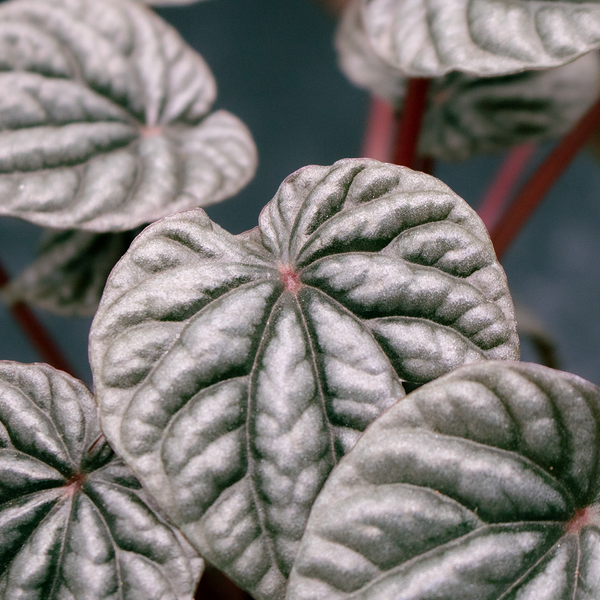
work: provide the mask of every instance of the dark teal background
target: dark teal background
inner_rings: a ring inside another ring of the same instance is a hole
[[[330,164],[341,158],[358,156],[367,113],[368,95],[347,82],[336,66],[333,45],[334,21],[311,0],[206,0],[190,6],[158,9],[204,57],[215,73],[219,88],[217,107],[229,109],[250,127],[258,147],[260,165],[255,179],[240,195],[208,210],[210,216],[222,226],[236,233],[255,226],[260,210],[273,195],[281,181],[293,171],[308,164]],[[588,154],[582,153],[560,180],[503,261],[513,296],[541,319],[557,344],[561,366],[600,385],[600,164]],[[460,164],[438,163],[435,174],[475,207],[503,155],[482,156]],[[0,219],[0,256],[13,276],[33,260],[40,229],[13,219]],[[87,360],[87,337],[90,319],[62,318],[39,313],[85,381],[91,382]],[[39,359],[4,307],[0,305],[0,358],[31,362]],[[524,345],[523,360],[536,359],[528,345]],[[549,147],[540,150],[538,162]]]

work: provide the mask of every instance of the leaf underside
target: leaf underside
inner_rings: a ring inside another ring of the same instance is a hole
[[[189,543],[157,513],[131,471],[113,453],[100,432],[93,396],[82,383],[46,365],[25,365],[3,361],[0,365],[0,578],[0,597],[39,600],[192,600],[203,564]]]
[[[466,366],[416,390],[375,422],[335,469],[315,502],[289,583],[287,600],[345,599],[462,600],[589,600],[600,597],[600,389],[579,377],[532,364],[494,361]]]
[[[552,0],[518,1],[500,0],[362,0],[363,17],[369,40],[374,50],[381,58],[407,75],[419,77],[438,77],[455,70],[482,76],[503,75],[527,69],[536,69],[560,66],[600,47],[600,4],[594,1],[566,0],[559,2]]]
[[[311,504],[331,469],[371,421],[404,395],[402,380],[422,383],[465,363],[492,358],[514,358],[519,354],[513,312],[503,271],[497,263],[487,234],[475,213],[445,185],[430,176],[376,161],[347,159],[329,167],[309,166],[289,176],[263,211],[258,229],[234,237],[218,227],[200,210],[177,214],[149,227],[135,241],[111,275],[91,331],[90,356],[104,429],[109,439],[170,516],[206,558],[258,598],[281,598]]]
[[[0,214],[19,217],[47,227],[110,231],[128,230],[182,209],[211,204],[235,194],[253,175],[256,163],[254,144],[247,129],[236,117],[222,110],[209,114],[216,92],[213,76],[202,58],[183,41],[177,32],[151,11],[138,3],[115,0],[11,0],[0,5]]]
[[[94,233],[76,230],[49,231],[35,261],[1,290],[2,299],[9,305],[18,302],[25,302],[58,315],[71,316],[93,316],[97,309],[106,281],[111,270],[127,249],[138,230],[114,233]]]

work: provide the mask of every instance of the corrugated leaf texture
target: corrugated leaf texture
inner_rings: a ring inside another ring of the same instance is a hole
[[[191,600],[203,565],[202,561],[187,541],[161,517],[132,473],[114,454],[100,433],[96,409],[92,395],[82,383],[46,365],[25,365],[3,361],[0,365],[0,549],[0,597],[4,599],[59,600]]]
[[[289,583],[287,600],[329,599],[478,600],[590,600],[600,597],[600,388],[578,377],[534,364],[493,361],[466,366],[416,390],[375,422],[336,468],[315,503]]]
[[[13,0],[0,4],[0,214],[19,217],[47,227],[76,228],[101,232],[127,230],[180,210],[214,203],[233,195],[252,177],[256,164],[256,152],[249,132],[237,118],[225,111],[209,112],[216,93],[214,78],[202,58],[183,42],[178,33],[142,4],[117,0]]]
[[[570,130],[597,99],[600,92],[600,60],[597,53],[590,53],[569,64],[552,69],[529,71],[495,77],[479,77],[455,71],[434,79],[431,83],[419,146],[420,153],[444,160],[464,160],[478,153],[499,151],[527,142],[538,143],[560,137]],[[350,4],[343,16],[336,38],[336,44],[340,66],[349,79],[358,86],[366,88],[401,110],[406,87],[406,76],[375,53],[365,30],[361,12],[362,0],[356,0]]]
[[[65,231],[49,231],[40,249],[38,258],[17,277],[9,282],[0,292],[4,301],[9,305],[18,302],[24,302],[59,315],[70,316],[92,316],[96,311],[110,271],[125,252],[138,231],[125,231],[117,233],[93,233],[88,231],[69,230]]]
[[[456,70],[476,75],[503,75],[527,69],[547,68],[562,65],[600,47],[600,6],[596,1],[564,0],[559,2],[552,0],[362,0],[363,17],[372,47],[381,58],[410,76],[437,77]]]
[[[371,421],[404,394],[402,380],[423,383],[461,364],[492,358],[513,358],[519,354],[513,312],[503,271],[497,263],[485,229],[473,211],[443,183],[427,175],[376,161],[347,159],[330,166],[309,166],[289,176],[263,211],[258,229],[234,237],[211,222],[201,209],[171,216],[143,231],[111,274],[91,332],[90,354],[104,430],[111,441],[171,517],[205,556],[258,598],[281,598],[311,505],[331,469]]]
[[[567,65],[542,71],[528,71],[500,77],[480,78],[455,72],[432,82],[429,99],[429,106],[425,116],[419,146],[420,152],[445,160],[464,160],[478,153],[496,152],[527,142],[541,143],[564,136],[597,100],[600,94],[600,58],[595,51]]]
[[[0,290],[1,298],[9,305],[18,302],[25,302],[57,314],[67,316],[93,316],[97,309],[106,281],[111,270],[127,249],[138,230],[113,233],[95,233],[77,230],[47,232],[38,257],[32,264]]]

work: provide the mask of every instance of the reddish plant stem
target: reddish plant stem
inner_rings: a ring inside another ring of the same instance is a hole
[[[500,167],[478,208],[477,212],[488,230],[494,227],[508,204],[516,184],[536,149],[536,145],[532,143],[528,143],[515,147],[510,151]]]
[[[375,159],[384,162],[390,162],[396,127],[396,119],[393,107],[388,103],[374,95],[372,95],[370,103],[369,111],[361,155],[362,157]]]
[[[511,205],[490,233],[498,258],[502,257],[523,226],[549,190],[578,152],[600,125],[600,100],[598,100],[568,134],[564,137],[522,188]]]
[[[420,155],[416,157],[415,162],[414,169],[425,173],[433,176],[435,169],[435,160],[432,156],[428,155]]]
[[[33,312],[24,302],[17,302],[8,307],[10,311],[20,327],[27,336],[33,346],[40,356],[42,360],[54,367],[70,374],[74,376],[74,371],[69,363],[59,348]],[[0,289],[9,282],[9,277],[1,263],[0,266]]]
[[[426,102],[430,79],[424,78],[409,78],[407,86],[407,90],[397,135],[393,160],[395,164],[414,168],[417,152],[417,148],[421,127],[426,106]]]
[[[222,573],[208,564],[199,584],[195,596],[195,600],[252,600],[252,597],[247,593],[239,588]]]

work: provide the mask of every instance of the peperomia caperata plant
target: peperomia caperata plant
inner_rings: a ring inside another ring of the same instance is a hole
[[[196,207],[223,200],[249,181],[255,166],[254,146],[245,126],[226,112],[210,113],[215,84],[203,60],[150,9],[130,0],[10,0],[0,5],[0,162],[0,212],[52,227],[39,261],[3,292],[8,303],[27,300],[64,313],[92,313],[102,293],[88,343],[95,395],[80,382],[48,366],[0,362],[0,598],[36,600],[192,600],[205,558],[258,600],[542,600],[591,600],[600,596],[599,388],[574,375],[519,361],[519,343],[512,299],[488,234],[477,214],[439,179],[405,167],[367,159],[343,159],[330,166],[307,166],[288,176],[262,212],[256,228],[233,236]],[[350,3],[337,40],[350,76],[391,97],[411,117],[411,77],[433,76],[422,132],[414,140],[424,152],[457,160],[475,153],[563,134],[591,106],[598,93],[598,58],[588,52],[600,46],[600,12],[595,2],[362,0]]]
[[[74,228],[100,232],[128,230],[178,210],[214,203],[235,193],[251,178],[255,167],[255,149],[249,132],[237,118],[225,111],[210,112],[217,91],[213,77],[204,60],[184,42],[176,32],[146,8],[130,2],[77,0],[15,0],[0,5],[0,39],[4,40],[0,80],[3,91],[0,181],[0,214],[19,217],[44,226],[63,229]]]
[[[459,598],[463,600],[500,599],[591,599],[600,597],[600,492],[598,448],[600,429],[600,388],[576,376],[527,363],[491,362],[465,366],[420,388],[379,418],[335,469],[314,505],[290,580],[287,600],[411,598]]]
[[[2,135],[0,139],[0,215],[18,217],[49,228],[77,230],[57,237],[60,243],[48,244],[23,278],[6,290],[5,299],[9,303],[26,300],[61,314],[94,314],[107,274],[127,247],[134,229],[177,210],[216,203],[237,193],[252,177],[256,167],[256,148],[247,127],[235,116],[224,110],[210,111],[216,96],[216,82],[207,64],[174,30],[144,6],[112,0],[44,1],[10,1],[0,6],[0,82]],[[92,260],[101,266],[93,277],[86,273],[86,262]]]
[[[307,167],[288,177],[262,213],[258,229],[234,237],[210,221],[203,211],[185,212],[164,219],[143,231],[110,276],[90,334],[90,356],[104,430],[117,451],[129,463],[167,513],[205,556],[258,598],[273,599],[282,596],[311,504],[333,466],[370,422],[405,394],[402,383],[423,384],[460,365],[488,358],[518,358],[518,344],[513,311],[503,271],[495,259],[487,234],[473,211],[437,179],[404,168],[366,160],[343,160],[330,167]]]
[[[4,361],[0,365],[0,534],[2,541],[0,548],[0,598],[117,598],[121,599],[168,598],[186,600],[192,597],[203,563],[187,541],[157,510],[133,474],[112,451],[101,432],[92,393],[80,382],[46,365],[26,365]]]

